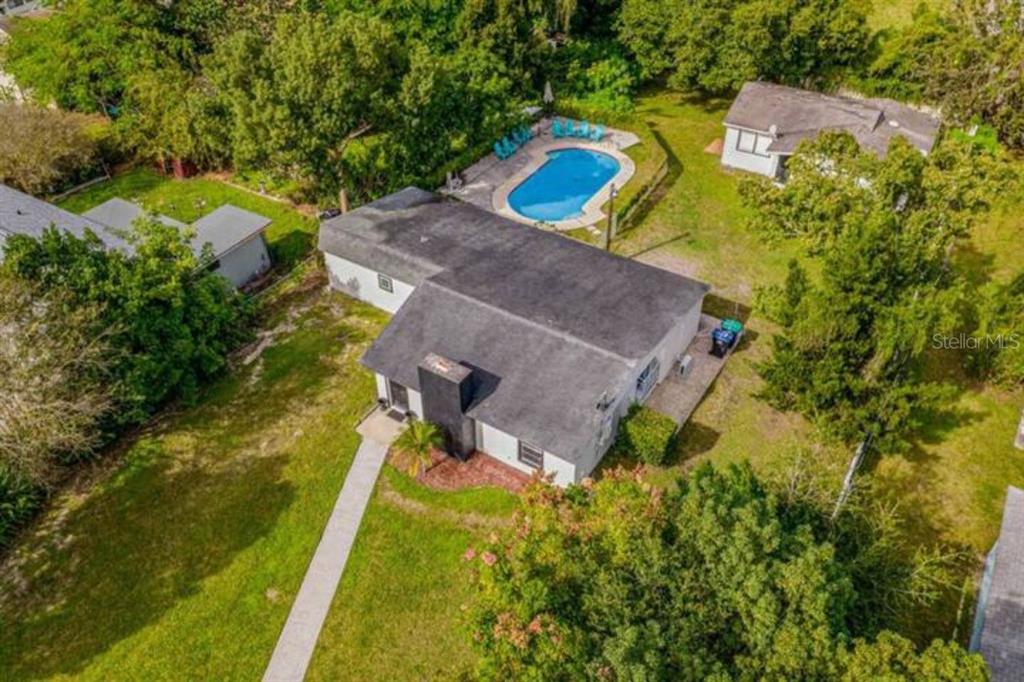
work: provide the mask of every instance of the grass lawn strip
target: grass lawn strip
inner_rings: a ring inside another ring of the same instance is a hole
[[[357,366],[358,356],[384,323],[383,314],[338,295],[321,295],[323,281],[312,287],[286,287],[280,305],[285,308],[315,303],[256,362],[212,386],[196,407],[167,416],[125,445],[120,466],[98,464],[95,485],[77,486],[54,501],[51,509],[25,537],[4,567],[0,605],[0,679],[122,679],[128,670],[135,679],[158,680],[186,679],[253,680],[261,676],[358,443],[353,424],[374,399],[373,377]]]

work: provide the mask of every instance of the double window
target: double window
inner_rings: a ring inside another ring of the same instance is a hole
[[[380,289],[390,293],[394,292],[393,280],[389,277],[379,273],[377,277],[378,281],[378,285]]]
[[[746,130],[738,130],[738,135],[736,143],[736,149],[741,152],[753,154],[766,157],[770,155],[758,150],[762,148],[762,140],[769,141],[770,137]],[[768,148],[765,144],[763,148]]]
[[[519,440],[518,447],[518,460],[522,463],[534,469],[543,469],[543,452],[541,449]]]

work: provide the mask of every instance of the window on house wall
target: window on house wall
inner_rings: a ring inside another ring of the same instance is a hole
[[[390,293],[394,292],[393,282],[391,278],[387,276],[382,274],[378,274],[378,284],[379,288]]]
[[[658,380],[660,372],[660,363],[657,357],[654,357],[637,378],[636,387],[636,399],[641,402],[648,397]]]
[[[536,469],[543,469],[543,452],[542,450],[523,441],[519,441],[518,446],[518,460],[526,465]]]
[[[736,145],[736,149],[741,152],[755,154],[759,156],[769,156],[759,151],[760,138],[764,137],[751,131],[739,130]]]

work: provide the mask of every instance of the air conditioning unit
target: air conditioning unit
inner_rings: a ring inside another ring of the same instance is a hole
[[[686,354],[680,359],[679,372],[684,379],[688,377],[692,371],[693,365],[693,358],[690,354]]]

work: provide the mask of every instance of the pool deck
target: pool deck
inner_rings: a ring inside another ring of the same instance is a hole
[[[600,208],[608,201],[611,183],[620,188],[635,172],[635,163],[621,151],[639,143],[639,138],[631,132],[606,127],[604,139],[598,142],[577,138],[555,138],[551,133],[551,119],[545,118],[532,127],[536,136],[509,158],[500,161],[492,152],[461,173],[465,185],[452,191],[442,188],[441,192],[520,222],[548,229],[565,230],[589,227],[606,217]],[[547,161],[547,152],[566,148],[590,149],[612,155],[620,164],[620,171],[586,203],[581,216],[573,219],[553,222],[540,222],[529,219],[515,212],[508,204],[508,196],[512,190]]]

